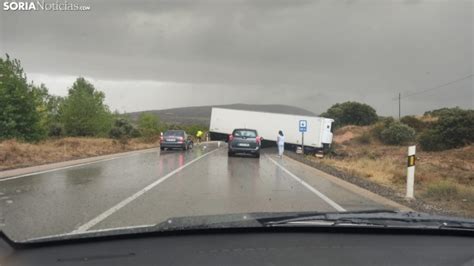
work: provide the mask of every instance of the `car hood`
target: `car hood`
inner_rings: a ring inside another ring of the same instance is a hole
[[[314,227],[334,226],[355,227],[376,225],[378,227],[407,228],[421,228],[446,230],[461,229],[474,231],[474,220],[465,218],[441,216],[415,212],[401,212],[389,210],[373,210],[371,211],[339,212],[262,212],[212,215],[196,216],[174,217],[158,223],[149,225],[143,225],[88,231],[84,233],[68,233],[23,240],[14,243],[38,243],[77,239],[85,239],[101,237],[142,235],[157,232],[170,232],[196,230],[240,228],[260,228],[280,226],[291,227],[309,226]],[[4,233],[3,237],[8,238]]]

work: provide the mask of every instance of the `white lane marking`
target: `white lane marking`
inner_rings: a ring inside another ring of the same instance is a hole
[[[0,182],[5,181],[11,180],[19,178],[24,177],[41,174],[51,172],[67,169],[75,167],[77,167],[96,163],[103,162],[119,158],[121,157],[115,157],[113,158],[104,159],[92,162],[83,163],[57,168],[42,171],[34,172],[30,173],[16,176],[0,179]]]
[[[102,213],[88,222],[82,225],[75,230],[70,233],[83,233],[92,227],[99,223],[131,202],[141,196],[145,193],[161,183],[175,174],[179,172],[188,166],[205,157],[214,152],[218,151],[220,149],[215,149],[201,156],[196,158],[180,167],[174,170],[163,177],[157,180],[136,193],[120,202],[111,208]]]
[[[343,212],[347,211],[346,210],[338,204],[316,189],[292,173],[280,164],[271,158],[267,155],[265,156],[282,170],[285,172],[297,181],[319,197],[338,211]]]
[[[157,152],[153,150],[154,151],[145,151],[137,153],[129,154],[118,156],[111,158],[100,159],[95,161],[82,163],[51,169],[20,175],[15,176],[6,178],[0,178],[0,182],[5,181],[11,180],[24,177],[35,175],[37,175],[50,172],[58,171],[71,168],[98,163],[109,161],[126,157],[136,156],[143,153]]]

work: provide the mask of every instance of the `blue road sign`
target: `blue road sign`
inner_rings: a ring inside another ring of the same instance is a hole
[[[299,123],[299,131],[302,132],[306,132],[307,130],[307,121],[305,120],[300,120]]]

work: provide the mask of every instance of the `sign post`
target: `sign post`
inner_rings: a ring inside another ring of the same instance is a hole
[[[416,155],[415,157],[416,150],[416,146],[409,146],[408,151],[407,172],[407,183],[406,198],[409,199],[414,199],[414,183],[415,169]]]
[[[307,121],[305,120],[300,120],[299,123],[299,131],[301,132],[302,136],[302,153],[304,156],[304,132],[308,131],[307,130]]]

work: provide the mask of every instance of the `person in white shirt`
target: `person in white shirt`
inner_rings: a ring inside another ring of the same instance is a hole
[[[284,148],[284,146],[285,138],[282,131],[280,130],[278,133],[277,139],[278,151],[279,156],[281,159],[283,154]]]

